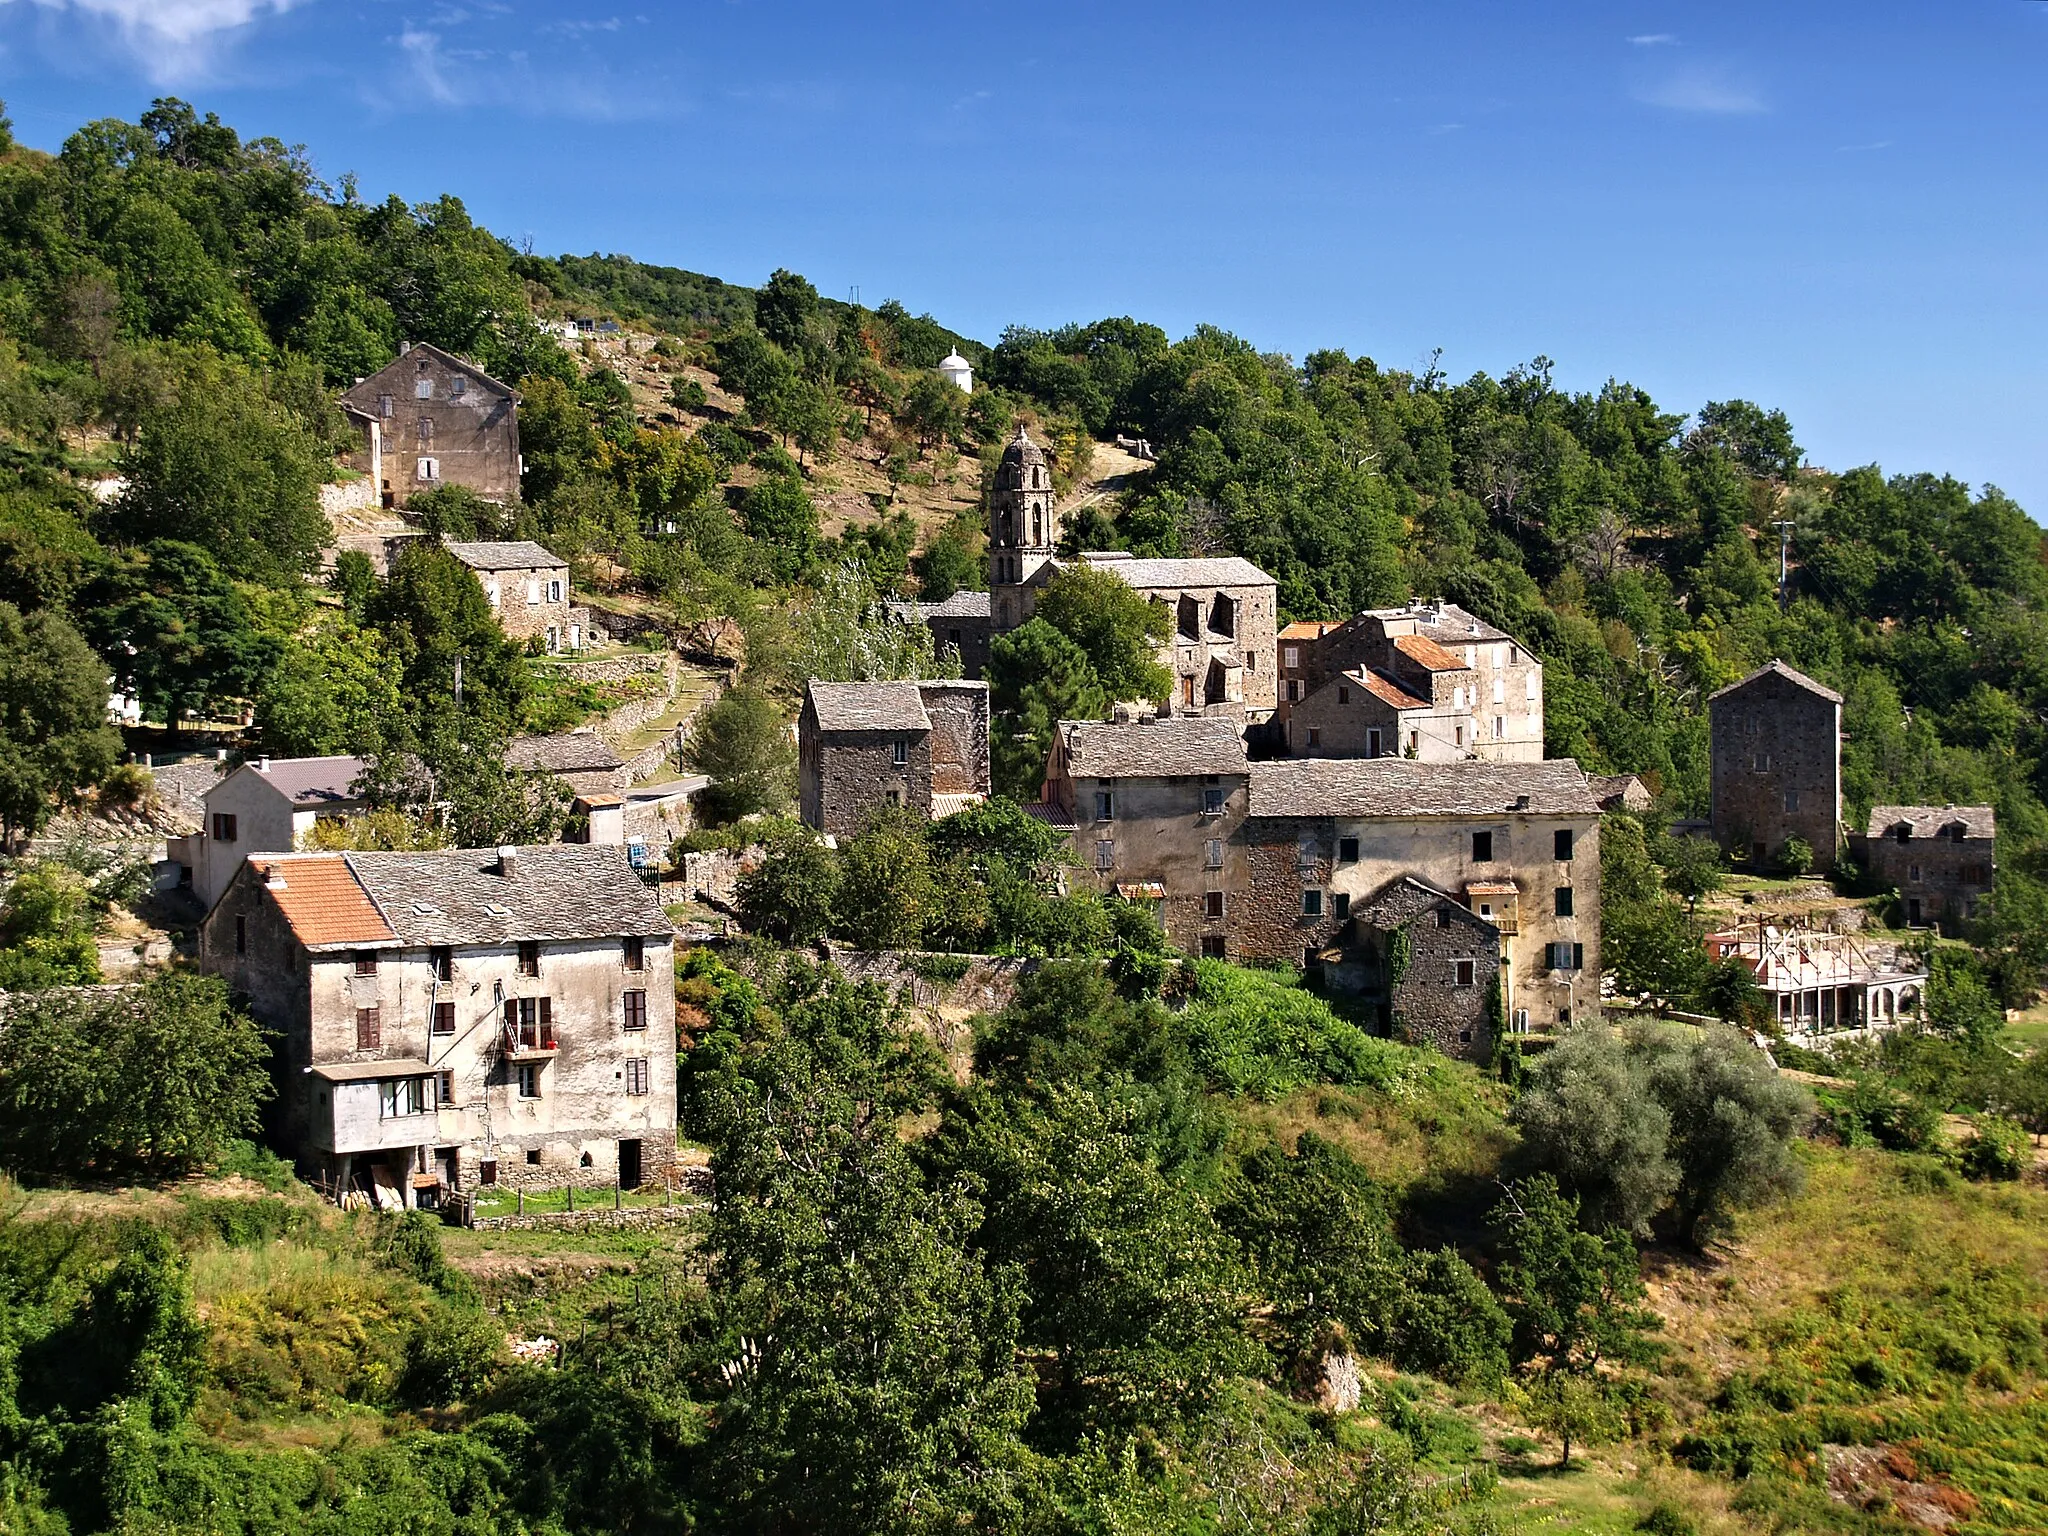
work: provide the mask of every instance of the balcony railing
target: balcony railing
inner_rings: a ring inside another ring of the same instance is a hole
[[[559,1049],[552,1024],[520,1023],[503,1025],[502,1030],[505,1054],[514,1057],[527,1057],[551,1055]]]

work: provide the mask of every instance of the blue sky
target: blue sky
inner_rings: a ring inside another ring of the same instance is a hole
[[[544,252],[611,250],[753,283],[788,265],[833,294],[902,301],[989,341],[1004,327],[1131,313],[1178,335],[1205,320],[1296,356],[1326,345],[1415,368],[1438,346],[1453,377],[1548,355],[1571,388],[1626,377],[1675,411],[1738,395],[1786,409],[1814,463],[1944,471],[2003,488],[2048,517],[2048,318],[2042,294],[2048,244],[2048,5],[2035,0],[1530,4],[1445,0],[1398,4],[950,5],[398,3],[394,0],[0,0],[0,84],[21,139],[52,149],[84,119],[138,115],[155,93],[178,93],[243,130],[304,144],[329,180],[355,171],[367,196],[460,194],[481,223]]]

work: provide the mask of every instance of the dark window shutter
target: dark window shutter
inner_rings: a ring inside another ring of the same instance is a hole
[[[357,1049],[377,1049],[381,1047],[381,1025],[379,1009],[375,1006],[356,1009],[357,1035]]]
[[[1584,956],[1584,943],[1573,943],[1572,948],[1572,969],[1577,970],[1583,968]]]
[[[544,997],[539,1000],[539,1021],[544,1029],[551,1026],[551,999]]]

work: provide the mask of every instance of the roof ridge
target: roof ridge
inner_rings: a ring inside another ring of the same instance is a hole
[[[388,930],[397,938],[398,930],[383,905],[355,867],[353,851],[343,851],[340,856],[352,879]]]

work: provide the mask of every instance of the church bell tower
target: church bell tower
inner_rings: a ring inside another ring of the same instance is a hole
[[[1027,586],[1037,571],[1053,559],[1060,533],[1049,464],[1044,449],[1032,442],[1022,426],[1002,454],[991,495],[988,540],[992,629],[1000,634],[1027,622],[1035,605],[1034,594]]]

